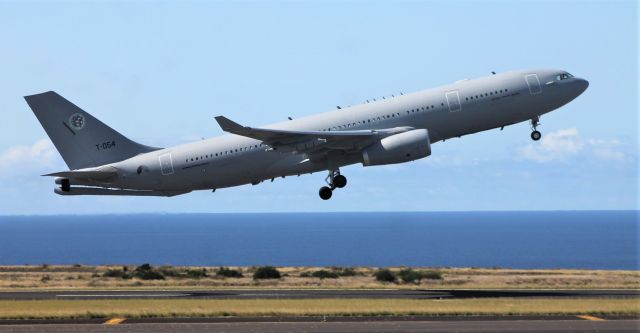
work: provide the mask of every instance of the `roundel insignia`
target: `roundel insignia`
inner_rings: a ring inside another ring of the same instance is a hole
[[[76,130],[81,130],[85,125],[85,117],[82,115],[78,113],[72,115],[69,119],[69,123],[72,128]]]

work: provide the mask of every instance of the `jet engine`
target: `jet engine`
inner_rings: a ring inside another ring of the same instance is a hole
[[[429,156],[431,153],[430,140],[428,130],[424,129],[416,129],[386,137],[363,150],[362,155],[363,159],[361,163],[365,166],[383,165],[401,163],[411,161]]]

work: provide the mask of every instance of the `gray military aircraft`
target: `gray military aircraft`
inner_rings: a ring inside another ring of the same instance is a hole
[[[530,120],[532,128],[531,139],[538,141],[542,135],[537,129],[540,116],[567,104],[587,89],[588,81],[574,76],[565,71],[543,69],[506,72],[476,79],[458,81],[453,84],[409,94],[401,94],[302,118],[260,127],[243,126],[223,116],[214,117],[221,128],[231,134],[167,148],[150,147],[132,141],[52,91],[24,97],[70,170],[44,175],[55,177],[55,193],[62,195],[106,195],[175,196],[195,190],[216,189],[249,184],[256,185],[268,179],[328,170],[327,183],[318,193],[323,200],[331,198],[333,190],[347,186],[347,178],[340,173],[340,167],[357,163],[372,166],[408,162],[430,156],[432,143]]]

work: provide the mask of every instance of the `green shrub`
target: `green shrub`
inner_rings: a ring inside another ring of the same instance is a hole
[[[157,271],[153,270],[152,266],[150,264],[146,263],[145,264],[138,266],[134,271],[133,276],[145,280],[163,280],[165,276],[161,273]]]
[[[224,267],[219,267],[219,268],[216,272],[216,276],[222,277],[233,278],[242,278],[243,274],[238,270],[231,269]]]
[[[136,267],[135,271],[148,271],[152,270],[152,266],[150,264],[146,263],[145,263],[141,265],[137,267]]]
[[[182,269],[175,269],[174,267],[170,266],[164,266],[157,268],[158,273],[159,272],[166,277],[179,277],[177,278],[183,277],[187,277],[184,275],[187,275],[185,271]]]
[[[329,278],[332,279],[336,279],[340,276],[335,272],[334,272],[326,270],[319,270],[312,273],[311,276],[316,278],[325,279]]]
[[[405,268],[407,269],[403,269],[397,274],[404,283],[420,283],[420,282],[423,277],[421,273],[410,268]]]
[[[281,276],[280,272],[274,267],[272,266],[261,266],[263,267],[258,267],[255,271],[253,275],[253,279],[255,280],[262,279],[279,279]]]
[[[442,274],[441,272],[434,270],[429,270],[421,273],[421,274],[424,279],[428,279],[439,280],[443,279]]]
[[[352,267],[346,267],[348,268],[342,268],[339,270],[337,272],[338,275],[343,277],[356,276],[360,274]]]
[[[299,276],[304,278],[308,278],[312,277],[312,272],[305,271],[301,273],[300,274]]]
[[[186,273],[187,277],[191,278],[195,278],[197,279],[207,277],[208,275],[205,268],[201,268],[203,269],[190,269],[186,271]]]
[[[386,282],[396,282],[396,276],[393,272],[388,269],[379,269],[374,273],[374,277],[375,277],[377,281]]]
[[[51,277],[49,275],[45,275],[41,277],[41,282],[44,283],[45,283],[51,280]]]
[[[135,274],[135,277],[139,278],[143,280],[164,280],[165,278],[160,272],[152,270],[148,270],[150,271],[145,271],[139,272]]]
[[[131,275],[122,270],[113,269],[109,269],[102,275],[103,277],[114,278],[118,278],[127,279],[131,278]]]

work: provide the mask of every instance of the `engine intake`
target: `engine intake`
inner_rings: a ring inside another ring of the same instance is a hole
[[[428,130],[424,129],[416,129],[405,132],[389,136],[370,146],[365,149],[362,154],[363,159],[362,164],[366,166],[393,164],[411,161],[426,157],[431,154],[430,140]]]

